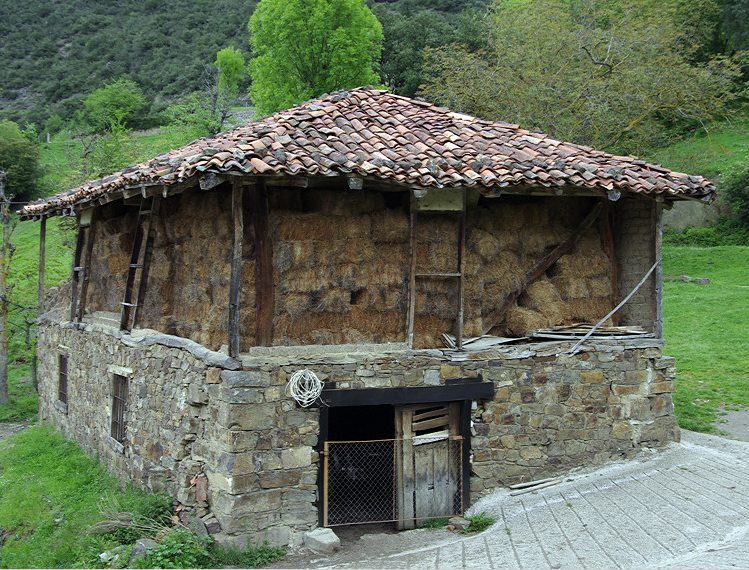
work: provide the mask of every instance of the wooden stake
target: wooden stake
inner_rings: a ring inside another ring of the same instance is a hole
[[[228,329],[228,338],[229,356],[234,358],[238,357],[240,351],[239,338],[239,316],[240,300],[244,226],[243,219],[243,188],[241,179],[233,178],[232,183],[232,204],[233,238],[229,300]]]
[[[269,233],[269,211],[266,185],[264,178],[258,178],[254,191],[253,208],[253,220],[255,237],[256,273],[256,309],[257,315],[256,338],[256,346],[270,346],[272,342],[273,332],[274,302],[272,252],[272,244]]]
[[[39,264],[38,273],[38,312],[41,312],[43,303],[44,290],[45,270],[46,244],[46,218],[42,218],[40,228]]]

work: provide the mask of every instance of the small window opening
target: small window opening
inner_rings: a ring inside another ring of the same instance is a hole
[[[351,291],[350,305],[357,306],[362,304],[364,298],[364,294],[365,290],[363,289],[359,289],[357,290]]]
[[[127,400],[127,395],[128,377],[118,374],[114,374],[113,377],[114,382],[112,411],[111,432],[111,437],[119,443],[124,443],[125,437],[125,415]]]
[[[58,400],[62,403],[67,405],[68,401],[68,356],[63,354],[59,354],[59,358],[58,360],[59,364],[58,387]]]

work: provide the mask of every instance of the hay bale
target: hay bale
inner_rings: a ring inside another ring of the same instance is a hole
[[[315,241],[298,241],[287,242],[290,249],[291,258],[294,266],[311,267],[315,262]]]
[[[509,309],[504,320],[504,326],[512,335],[523,336],[529,331],[549,327],[549,319],[538,311],[522,307],[515,306]]]
[[[548,321],[550,326],[555,326],[562,323],[568,316],[568,310],[557,289],[552,283],[545,279],[541,279],[531,284],[521,296],[518,300],[518,305],[530,309],[540,312]]]
[[[611,292],[611,282],[609,276],[593,278],[587,279],[587,287],[592,297],[597,297],[610,298]]]
[[[337,288],[329,288],[324,290],[317,300],[317,305],[312,309],[319,312],[340,313],[348,312],[350,305],[351,293]]]
[[[581,299],[585,299],[590,297],[590,291],[587,285],[587,280],[583,277],[562,276],[552,277],[551,281],[557,289],[562,299],[568,300]]]
[[[586,277],[590,277],[595,275],[610,274],[611,270],[608,257],[600,249],[580,252],[579,247],[574,254],[569,254],[561,257],[557,262],[559,274],[563,276]]]
[[[321,290],[330,285],[331,281],[331,277],[325,274],[318,268],[298,268],[294,267],[287,271],[283,278],[282,286],[284,291],[293,292],[309,292]]]
[[[471,228],[467,237],[467,245],[469,250],[477,254],[486,262],[493,260],[497,255],[502,245],[500,241],[491,234],[478,228]]]
[[[372,214],[371,219],[371,233],[373,241],[378,244],[383,243],[408,243],[410,239],[410,221],[407,213],[403,210],[384,210]]]
[[[573,322],[587,322],[592,324],[596,323],[607,314],[612,308],[610,298],[595,297],[586,299],[575,299],[567,302],[570,314],[570,317]]]
[[[485,283],[499,283],[504,289],[504,293],[513,291],[519,287],[522,282],[527,268],[522,268],[520,258],[512,252],[502,250],[491,264],[487,264],[483,272]]]
[[[312,309],[311,304],[311,296],[307,293],[301,293],[294,292],[279,296],[275,299],[277,304],[276,309],[277,312],[284,312],[291,316],[301,315],[302,314],[308,312]]]

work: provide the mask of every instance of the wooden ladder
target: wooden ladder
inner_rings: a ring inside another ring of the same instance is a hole
[[[89,278],[88,265],[90,261],[93,243],[93,233],[91,220],[89,216],[89,220],[85,223],[79,220],[79,228],[76,241],[76,247],[73,260],[72,272],[71,295],[70,320],[75,323],[81,323],[85,310],[85,302]]]
[[[121,303],[120,330],[130,332],[136,323],[138,306],[145,292],[148,270],[156,232],[156,226],[155,221],[158,217],[158,212],[161,199],[160,194],[150,197],[143,197],[140,203],[131,253],[123,299]]]
[[[466,190],[462,189],[462,209],[428,209],[422,210],[431,214],[458,215],[457,258],[456,272],[418,272],[416,265],[416,257],[418,238],[418,216],[419,208],[417,200],[412,193],[411,202],[411,275],[407,335],[408,348],[413,348],[416,296],[416,279],[431,278],[455,279],[457,291],[456,314],[456,345],[458,350],[462,350],[464,310],[464,285],[463,281],[466,220]]]

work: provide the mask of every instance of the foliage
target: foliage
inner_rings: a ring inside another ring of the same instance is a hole
[[[749,265],[749,247],[731,246],[703,248],[663,246],[664,276],[682,275],[710,278],[711,284],[703,285],[692,282],[668,281],[664,282],[664,335],[667,342],[665,353],[676,358],[677,372],[674,397],[675,413],[681,427],[698,431],[713,432],[717,411],[721,405],[749,405],[749,345],[746,341],[746,324],[749,320],[749,282],[746,269]]]
[[[98,133],[107,130],[121,129],[145,103],[142,91],[136,83],[130,80],[121,78],[108,83],[104,86],[90,93],[83,103],[85,107],[90,123]]]
[[[726,34],[731,48],[737,50],[742,50],[749,49],[749,0],[723,0],[723,20]]]
[[[43,125],[48,117],[57,114],[65,120],[71,119],[89,92],[109,81],[123,77],[129,77],[164,109],[175,97],[200,89],[204,62],[212,61],[218,46],[232,46],[247,53],[247,22],[258,0],[195,0],[188,2],[173,0],[121,0],[117,2],[86,2],[81,0],[32,2],[19,3],[12,0],[0,0],[0,25],[0,116],[23,124],[27,121]]]
[[[428,50],[428,80],[422,91],[425,97],[459,111],[471,113],[486,119],[515,122],[531,130],[540,130],[560,139],[632,153],[661,140],[664,125],[698,125],[712,119],[728,116],[738,93],[739,65],[724,56],[705,63],[692,63],[692,57],[697,44],[686,37],[673,4],[644,0],[623,4],[618,2],[604,3],[587,0],[569,3],[564,0],[495,0],[488,21],[491,49],[474,53],[459,45]]]
[[[215,543],[211,544],[211,555],[215,561],[224,566],[234,566],[244,568],[259,568],[265,565],[283,558],[286,554],[286,547],[271,547],[266,540],[262,545],[253,546],[248,540],[248,545],[246,549],[240,549],[229,547],[225,547]]]
[[[185,528],[176,528],[160,541],[157,547],[148,550],[145,557],[136,561],[133,568],[206,568],[211,567],[211,560],[207,544],[198,537]]]
[[[49,427],[35,426],[13,436],[0,445],[0,518],[3,528],[3,566],[14,568],[60,568],[89,567],[98,561],[98,553],[118,546],[110,538],[88,534],[86,529],[103,519],[99,512],[100,500],[105,495],[119,497],[124,504],[150,504],[152,500],[146,493],[130,489],[123,493],[114,479],[106,474],[95,459],[87,456],[76,444],[66,441],[61,434]]]
[[[206,66],[203,78],[203,89],[182,98],[178,104],[170,106],[167,110],[171,125],[199,137],[215,134],[223,129],[232,112],[232,107],[240,101],[240,85],[246,75],[246,65],[242,54],[233,48],[226,48],[218,52],[213,66]]]
[[[26,200],[38,196],[39,179],[42,173],[39,164],[39,148],[36,142],[27,138],[16,124],[10,121],[4,120],[0,122],[0,170],[5,171],[7,175],[4,183],[6,195],[13,195],[19,200]]]
[[[712,247],[727,245],[749,245],[749,229],[731,218],[723,217],[717,223],[710,226],[698,227],[690,227],[683,231],[679,232],[669,229],[664,232],[663,239],[664,244],[679,246]]]
[[[8,388],[9,404],[0,405],[0,422],[19,422],[29,420],[36,418],[38,409],[38,395],[31,382],[30,377],[30,365],[26,364],[20,364],[16,365],[10,364],[8,372]]]
[[[736,165],[722,174],[719,187],[732,209],[737,221],[744,228],[745,232],[749,232],[749,160],[741,164]]]
[[[250,40],[253,56],[248,65],[252,81],[249,95],[259,114],[264,115],[280,110],[327,92],[364,85],[378,83],[375,65],[380,56],[383,37],[381,25],[362,0],[261,0],[249,22]]]
[[[485,512],[483,512],[470,518],[471,525],[463,532],[465,533],[478,532],[482,532],[495,523],[495,520],[487,516]]]
[[[413,97],[424,80],[423,73],[424,62],[423,53],[424,48],[441,46],[451,43],[467,44],[471,50],[476,50],[485,47],[486,29],[480,17],[486,6],[464,8],[462,12],[456,14],[428,9],[413,10],[402,3],[377,3],[372,6],[373,12],[382,25],[384,38],[380,71],[382,82],[392,91],[398,94]]]

